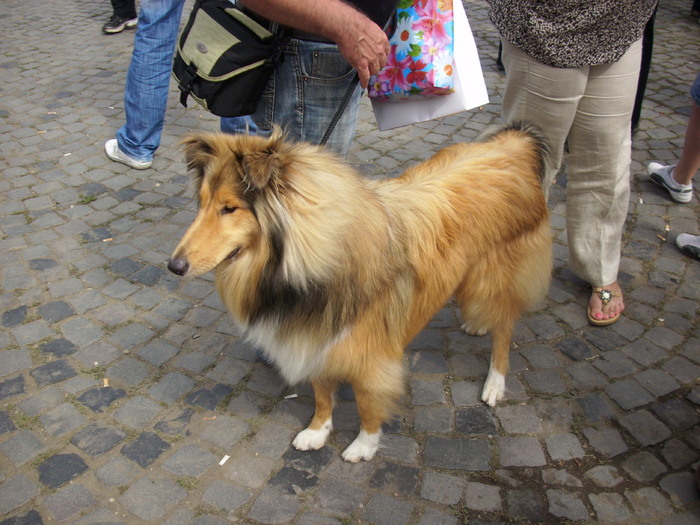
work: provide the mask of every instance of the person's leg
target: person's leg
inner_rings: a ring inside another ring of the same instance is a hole
[[[700,168],[700,74],[699,72],[691,88],[692,105],[690,118],[687,126],[681,158],[680,159],[673,171],[673,178],[680,184],[691,184],[693,177]]]
[[[128,19],[132,19],[137,18],[137,13],[134,0],[110,0],[113,8],[113,15],[121,18]]]
[[[130,65],[127,74],[124,99],[126,116],[126,124],[117,131],[118,148],[131,158],[146,161],[152,159],[154,153],[160,144],[160,138],[165,117],[173,57],[184,0],[141,0],[139,21]]]
[[[567,233],[569,244],[570,267],[575,273],[593,286],[603,288],[614,294],[607,305],[599,293],[593,293],[589,304],[591,315],[598,321],[616,317],[625,309],[617,279],[621,249],[621,239],[629,203],[630,188],[629,179],[631,156],[631,138],[630,121],[639,74],[641,51],[641,40],[632,45],[625,55],[615,63],[591,67],[584,97],[580,101],[577,113],[569,135],[569,173],[567,187]]]
[[[542,132],[550,150],[543,187],[546,197],[551,184],[560,170],[566,141],[580,100],[584,92],[589,68],[567,69],[550,67],[535,60],[504,40],[502,57],[506,73],[506,83],[502,106],[502,115],[507,122],[524,119],[536,125]]]
[[[286,131],[290,140],[320,143],[339,105],[354,74],[354,70],[340,55],[334,44],[292,39],[285,49],[284,60],[277,65],[273,76],[264,91],[255,113],[250,116],[257,129],[257,134],[266,136],[271,133],[273,125],[278,125]],[[354,136],[359,107],[360,89],[356,88],[346,109],[329,140],[327,145],[342,156],[346,156]],[[222,122],[222,131],[240,131],[245,121],[233,118],[234,122]]]

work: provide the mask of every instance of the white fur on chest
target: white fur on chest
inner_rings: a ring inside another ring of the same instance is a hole
[[[246,328],[246,337],[255,347],[260,348],[268,359],[276,365],[284,379],[291,385],[307,381],[314,378],[323,369],[326,360],[331,349],[347,336],[349,329],[344,329],[330,340],[319,346],[317,341],[312,342],[310,338],[305,338],[300,334],[296,334],[292,340],[285,341],[279,338],[277,327],[274,323],[264,322]]]

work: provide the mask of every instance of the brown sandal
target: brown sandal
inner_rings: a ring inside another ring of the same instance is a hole
[[[623,293],[618,293],[599,287],[593,288],[593,293],[597,293],[603,305],[607,305],[614,297],[622,297]],[[607,326],[616,322],[620,317],[619,313],[612,317],[605,319],[597,319],[593,317],[589,306],[587,310],[587,316],[590,323],[595,326]]]

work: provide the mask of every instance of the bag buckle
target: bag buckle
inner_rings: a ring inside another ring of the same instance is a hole
[[[179,80],[178,87],[181,92],[180,101],[183,107],[187,108],[187,96],[191,93],[193,84],[196,77],[197,68],[194,65],[190,64],[184,71],[182,75],[183,78]]]

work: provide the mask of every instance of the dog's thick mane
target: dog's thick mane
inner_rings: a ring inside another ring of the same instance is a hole
[[[239,308],[247,329],[257,324],[274,325],[283,332],[278,337],[291,337],[301,326],[311,328],[320,343],[333,337],[352,324],[357,315],[406,268],[386,268],[389,261],[407,261],[406,257],[386,257],[385,250],[395,250],[400,245],[391,241],[392,236],[401,235],[401,225],[393,223],[374,193],[351,168],[316,146],[286,142],[278,130],[269,140],[239,135],[234,153],[228,145],[229,136],[220,141],[207,137],[196,137],[185,143],[189,167],[195,172],[195,184],[199,190],[206,177],[210,186],[232,184],[256,216],[261,229],[261,242],[266,244],[260,252],[260,260],[251,262],[258,270],[252,273],[249,265],[242,269],[239,261],[220,272],[216,279],[238,280],[235,288],[245,302]],[[357,231],[355,219],[357,214],[362,214],[365,231]],[[245,272],[247,292],[241,290],[242,278],[236,272]],[[376,271],[376,266],[382,266],[384,271]],[[267,143],[261,150],[261,140]]]

